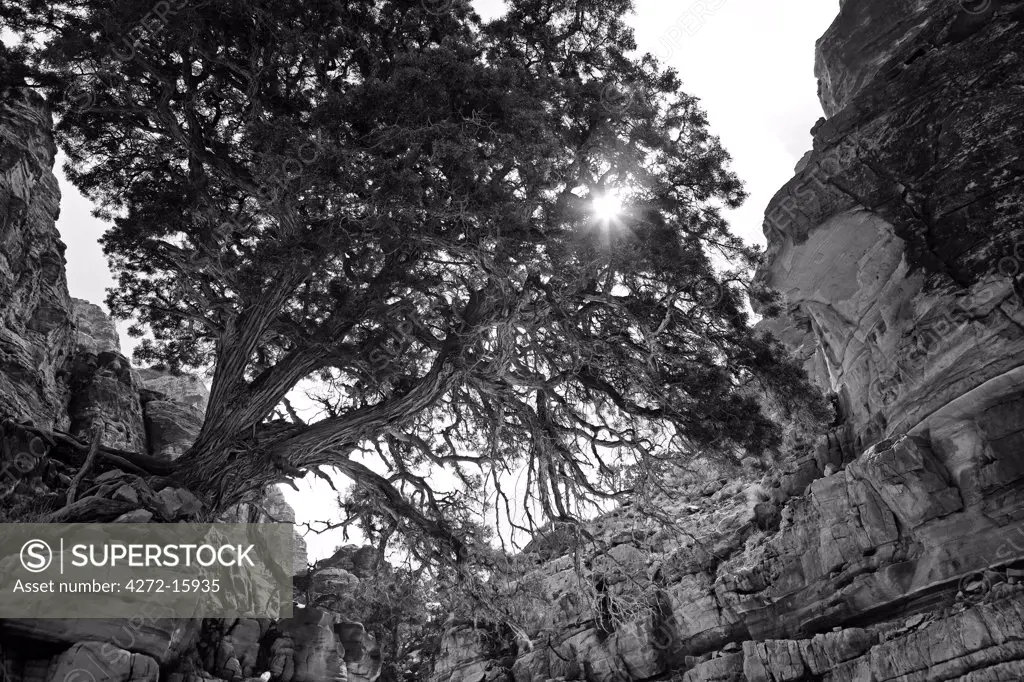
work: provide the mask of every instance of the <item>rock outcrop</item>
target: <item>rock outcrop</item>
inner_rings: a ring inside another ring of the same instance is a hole
[[[790,457],[777,472],[704,470],[710,481],[681,480],[678,493],[658,501],[672,524],[655,524],[627,507],[600,519],[579,536],[533,543],[535,566],[502,593],[520,607],[525,636],[515,640],[489,626],[457,626],[447,631],[432,677],[437,682],[664,679],[765,682],[769,681],[1024,680],[1021,616],[1024,607],[1024,315],[1020,274],[1024,260],[1024,121],[1019,114],[1024,104],[1024,1],[844,0],[838,18],[818,44],[819,93],[827,116],[814,129],[814,147],[766,211],[767,258],[758,279],[783,294],[782,314],[761,323],[790,345],[817,384],[835,396],[841,422],[810,453]]]
[[[86,444],[98,436],[104,446],[138,454],[150,462],[169,462],[184,452],[200,430],[209,393],[200,378],[156,369],[137,369],[121,353],[117,329],[100,307],[68,295],[62,244],[55,226],[60,196],[52,168],[56,153],[46,102],[28,90],[0,89],[0,419],[0,506],[4,521],[44,520],[51,521],[174,522],[197,519],[203,502],[168,479],[141,476],[129,460],[102,460],[82,479],[75,504],[66,505],[66,492],[84,457],[83,451],[67,451],[66,442],[53,440],[51,431]],[[381,672],[379,648],[369,633],[340,614],[322,609],[298,609],[292,620],[157,619],[0,619],[0,679],[18,682],[82,681],[154,682],[160,678],[187,682],[253,679],[293,682],[332,679],[373,682]],[[235,521],[294,521],[294,512],[276,488],[270,488],[256,507],[237,511]],[[295,573],[306,571],[303,539],[297,536]]]
[[[19,419],[29,419],[42,426],[67,428],[68,423],[66,409],[68,383],[64,368],[73,343],[72,304],[68,291],[64,266],[64,246],[55,227],[55,221],[59,213],[60,192],[52,170],[56,149],[51,130],[51,118],[40,97],[28,91],[14,91],[0,99],[0,410]]]
[[[104,352],[121,352],[119,333],[113,322],[106,314],[101,307],[82,299],[73,298],[73,317],[75,329],[74,340],[75,351],[85,352],[97,355]]]
[[[137,371],[141,387],[161,396],[164,400],[172,402],[178,405],[196,410],[201,414],[205,412],[209,396],[209,392],[202,380],[198,377],[183,373],[177,373],[151,368],[144,368]]]
[[[831,116],[845,108],[860,91],[870,84],[882,69],[891,63],[896,52],[906,43],[915,43],[918,32],[933,18],[935,5],[946,0],[892,0],[888,3],[847,1],[841,0],[839,15],[819,41],[815,69],[819,87],[819,98],[827,116]]]
[[[671,523],[657,523],[629,505],[599,518],[584,533],[556,527],[516,558],[525,568],[514,581],[495,586],[494,599],[514,603],[520,615],[516,631],[488,624],[452,624],[432,668],[434,682],[654,680],[777,682],[995,681],[1024,679],[1024,315],[1022,311],[1024,95],[1024,0],[843,0],[838,18],[819,43],[817,69],[825,117],[814,129],[814,147],[767,209],[768,251],[759,281],[783,294],[782,313],[761,323],[791,345],[815,382],[836,397],[840,422],[809,452],[787,454],[778,470],[702,462],[654,503]],[[52,224],[58,206],[48,114],[33,95],[13,93],[0,109],[0,294],[6,304],[0,319],[0,399],[13,419],[100,437],[166,461],[181,455],[200,425],[206,397],[201,380],[130,367],[97,310],[66,295],[60,243]],[[117,664],[95,672],[97,679],[152,680],[159,669],[175,682],[268,678],[285,681],[344,679],[371,682],[380,674],[380,649],[362,627],[321,606],[321,598],[373,577],[372,552],[344,547],[305,582],[315,600],[289,621],[214,619],[152,624],[133,643],[117,644]],[[113,647],[121,622],[0,621],[5,679],[45,682],[86,666],[97,641]],[[195,513],[197,501],[172,486],[153,488],[133,473],[107,471],[86,483],[117,502],[121,521],[175,521]],[[74,471],[35,454],[15,467],[22,495],[47,499]],[[260,502],[269,516],[284,518],[289,512],[271,492]],[[236,509],[239,520],[257,509]]]
[[[808,370],[823,387],[837,392],[849,421],[862,431],[873,424],[885,435],[907,432],[935,411],[986,382],[1017,368],[1024,343],[1018,280],[1024,260],[1024,225],[1021,221],[1024,127],[1017,113],[1024,98],[1016,84],[1022,69],[1021,6],[1012,2],[986,2],[984,14],[968,12],[952,1],[881,3],[849,1],[819,50],[819,70],[843,71],[845,62],[826,46],[839,40],[848,14],[890,16],[913,37],[879,50],[887,59],[870,81],[851,89],[847,105],[815,128],[814,150],[795,178],[775,197],[767,212],[768,262],[762,281],[786,295],[791,320],[781,322],[808,358]],[[849,34],[842,54],[867,54],[874,49],[859,29]],[[893,9],[906,5],[920,9],[907,17]]]

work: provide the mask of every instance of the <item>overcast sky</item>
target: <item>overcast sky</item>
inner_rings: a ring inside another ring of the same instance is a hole
[[[663,0],[637,0],[633,21],[640,51],[649,51],[679,70],[685,90],[701,99],[712,126],[733,158],[733,168],[746,185],[751,198],[731,216],[734,231],[748,241],[763,244],[762,223],[765,206],[776,191],[792,176],[795,164],[811,144],[809,129],[822,114],[816,95],[816,83],[813,73],[814,44],[838,12],[836,0],[787,0],[773,4],[762,0],[684,0],[680,4]],[[58,227],[67,246],[68,276],[71,295],[102,304],[106,290],[113,282],[97,241],[105,226],[91,215],[91,204],[58,172],[63,198]],[[286,494],[302,517],[325,519],[333,512],[333,496],[324,484],[301,481],[302,495],[286,489]],[[500,11],[501,0],[475,0],[476,8],[486,19]],[[311,539],[311,556],[321,556],[335,547],[336,539]],[[127,355],[133,345],[122,332],[122,344]]]

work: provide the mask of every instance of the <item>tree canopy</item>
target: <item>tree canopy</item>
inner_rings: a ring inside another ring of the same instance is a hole
[[[816,396],[778,343],[750,328],[745,302],[758,252],[732,235],[721,210],[739,205],[745,195],[695,98],[682,92],[679,77],[650,56],[636,56],[627,0],[512,0],[504,17],[484,23],[463,0],[440,5],[416,0],[227,0],[17,0],[0,11],[0,18],[28,38],[26,84],[50,91],[71,179],[112,224],[102,243],[119,282],[106,301],[116,316],[134,320],[133,333],[147,334],[136,359],[182,369],[212,368],[211,393],[203,428],[191,449],[175,463],[180,476],[216,510],[235,504],[267,484],[328,466],[347,474],[401,528],[425,532],[444,554],[464,555],[461,513],[484,490],[507,521],[528,525],[577,518],[595,501],[620,499],[656,483],[664,467],[692,452],[758,453],[778,446],[786,414],[824,415]],[[304,419],[287,399],[312,384],[320,416]],[[592,202],[613,192],[622,200],[620,216],[597,216]],[[439,491],[429,470],[448,469],[461,484],[458,491]]]

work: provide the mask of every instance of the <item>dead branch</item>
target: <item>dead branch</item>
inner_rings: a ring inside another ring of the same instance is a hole
[[[39,523],[99,522],[111,521],[134,508],[132,503],[93,495],[86,497],[59,510],[52,512],[40,519]]]
[[[97,458],[115,466],[145,476],[151,475],[170,476],[174,473],[171,463],[150,455],[101,446],[97,451]],[[69,458],[58,450],[50,454],[61,459],[70,459],[72,463],[77,463],[79,453],[88,453],[91,446],[80,441],[70,434],[57,430],[49,430],[9,419],[5,422],[7,427],[39,437],[51,443],[64,446],[77,455]]]
[[[92,468],[101,443],[103,429],[102,426],[94,425],[92,442],[84,463],[70,483],[66,496],[66,502],[65,507],[71,506],[75,499],[79,487]]]

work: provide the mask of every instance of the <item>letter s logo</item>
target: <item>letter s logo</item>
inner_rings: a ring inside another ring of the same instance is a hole
[[[50,547],[45,541],[34,539],[25,543],[22,548],[20,554],[21,563],[26,570],[33,573],[38,573],[47,569],[52,562],[53,553]]]

